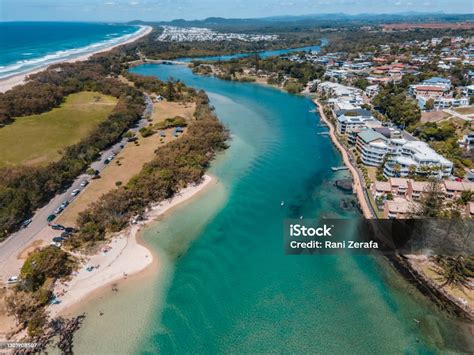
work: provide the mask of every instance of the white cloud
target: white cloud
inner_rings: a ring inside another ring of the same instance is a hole
[[[140,4],[139,1],[133,1],[129,2],[130,5],[135,6]]]

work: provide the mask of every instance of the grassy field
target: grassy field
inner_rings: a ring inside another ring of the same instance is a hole
[[[71,204],[59,217],[55,222],[68,226],[74,226],[80,212],[84,211],[91,203],[95,201],[103,194],[117,188],[117,183],[125,185],[134,176],[140,172],[144,164],[152,160],[159,152],[159,148],[169,142],[178,139],[173,137],[173,128],[165,129],[166,137],[161,138],[158,132],[149,137],[143,138],[140,133],[136,135],[138,139],[136,144],[128,144],[104,170],[100,174],[101,178],[92,181],[87,187]],[[169,102],[154,103],[151,125],[157,124],[170,117],[179,116],[186,118],[188,121],[193,119],[193,114],[195,110],[195,104],[184,105],[179,103]],[[183,134],[186,134],[186,127]]]
[[[117,99],[94,92],[81,92],[69,95],[61,106],[43,114],[29,116],[17,118],[15,122],[0,129],[0,167],[19,165],[40,165],[56,160],[60,158],[60,150],[78,142],[96,125],[107,118],[117,103]]]

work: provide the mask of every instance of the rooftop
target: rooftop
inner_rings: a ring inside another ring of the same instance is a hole
[[[358,135],[365,143],[369,143],[377,140],[381,140],[386,141],[387,139],[386,137],[379,133],[371,129],[367,129],[358,133]]]

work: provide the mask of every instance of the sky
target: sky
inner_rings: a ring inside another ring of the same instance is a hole
[[[135,20],[153,21],[179,19],[201,19],[213,16],[239,18],[251,18],[284,15],[299,15],[343,12],[348,14],[371,13],[391,13],[415,11],[420,12],[474,13],[474,0],[0,0],[0,21],[19,21],[23,20],[56,21],[114,21],[118,22]]]

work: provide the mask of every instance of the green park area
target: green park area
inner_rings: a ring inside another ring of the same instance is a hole
[[[17,118],[14,122],[0,129],[0,167],[20,165],[41,165],[59,159],[64,148],[79,142],[84,137],[95,127],[109,116],[117,102],[116,98],[95,92],[82,92],[69,95],[61,106],[45,113]]]

